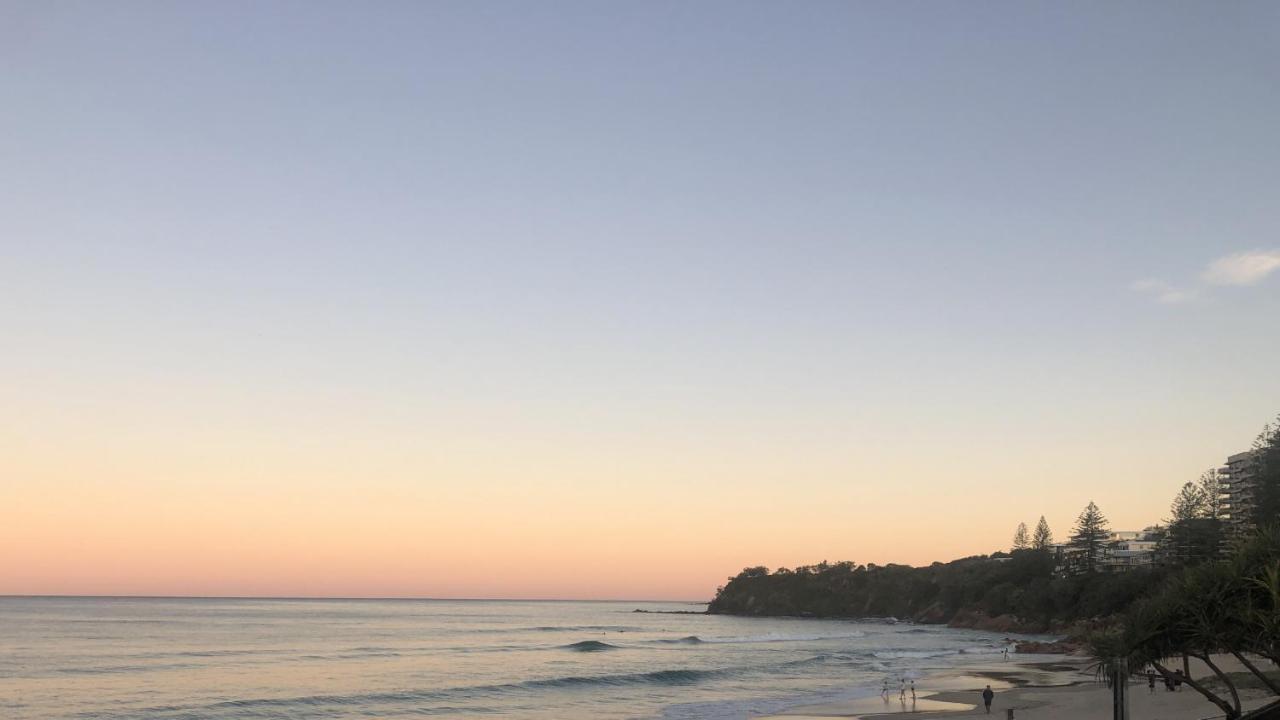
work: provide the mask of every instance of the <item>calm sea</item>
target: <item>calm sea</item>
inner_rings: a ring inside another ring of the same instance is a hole
[[[742,718],[799,704],[876,694],[884,677],[904,673],[923,676],[934,670],[991,661],[1005,645],[1002,637],[988,633],[882,622],[746,618],[662,613],[704,609],[700,605],[624,602],[26,598],[0,598],[0,715],[8,720],[60,718],[135,719],[482,717],[555,718],[559,720],[629,718]]]

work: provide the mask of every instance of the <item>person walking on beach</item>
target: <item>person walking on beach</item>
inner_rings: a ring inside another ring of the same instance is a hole
[[[990,714],[992,702],[994,697],[994,692],[988,684],[982,693],[982,696],[985,708],[987,714]]]
[[[886,677],[882,682],[882,691],[881,695],[887,700],[889,696],[889,681]]]
[[[906,680],[905,676],[900,678],[900,701],[905,703],[907,686],[906,685]]]
[[[914,678],[910,682],[910,687],[911,697],[914,703],[916,699],[916,693],[914,683]]]

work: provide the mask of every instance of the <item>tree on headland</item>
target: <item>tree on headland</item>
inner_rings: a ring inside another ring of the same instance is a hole
[[[1012,550],[1016,551],[1029,549],[1030,545],[1030,541],[1028,531],[1025,523],[1019,522],[1013,538]]]
[[[1167,558],[1185,565],[1216,558],[1221,540],[1221,521],[1215,508],[1216,503],[1210,501],[1210,494],[1218,494],[1215,471],[1210,479],[1210,472],[1203,475],[1198,483],[1186,482],[1181,488],[1171,504],[1169,526],[1164,542]]]
[[[1109,532],[1106,519],[1094,502],[1090,501],[1077,519],[1077,523],[1068,543],[1072,550],[1073,562],[1073,569],[1078,572],[1091,573],[1096,571],[1103,547],[1108,540]]]
[[[1173,523],[1203,517],[1207,511],[1205,494],[1198,485],[1191,482],[1186,482],[1175,497],[1170,509]]]
[[[748,568],[719,588],[707,612],[756,616],[883,617],[909,618],[921,623],[976,622],[978,617],[998,618],[1019,632],[1067,634],[1076,621],[1110,617],[1122,611],[1168,574],[1164,567],[1139,567],[1126,572],[1062,577],[1055,573],[1055,559],[1050,552],[1026,551],[1006,555],[980,555],[918,567],[840,562],[770,572],[761,567]]]
[[[1273,424],[1266,426],[1255,442],[1253,448],[1255,468],[1254,480],[1257,492],[1254,518],[1259,528],[1280,523],[1280,415]]]
[[[1224,515],[1223,500],[1224,489],[1221,475],[1217,469],[1210,469],[1202,473],[1198,481],[1198,485],[1204,500],[1204,512],[1207,517],[1219,519]]]
[[[1041,516],[1033,536],[1032,547],[1038,550],[1047,550],[1053,545],[1053,536],[1044,516]]]

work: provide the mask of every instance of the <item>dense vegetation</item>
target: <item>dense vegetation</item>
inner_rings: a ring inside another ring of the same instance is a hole
[[[1074,623],[1104,619],[1125,611],[1166,581],[1199,567],[1218,567],[1225,535],[1217,471],[1207,471],[1197,483],[1186,483],[1175,496],[1166,525],[1155,534],[1161,538],[1155,566],[1118,573],[1099,572],[1099,557],[1108,532],[1105,517],[1092,501],[1082,512],[1062,554],[1054,556],[1051,531],[1042,517],[1032,535],[1022,523],[1014,534],[1012,551],[917,567],[842,562],[787,569],[747,568],[719,589],[709,608],[709,613],[835,617],[894,617],[924,622],[983,627],[1001,631],[1067,631]],[[1253,447],[1259,459],[1259,504],[1257,519],[1264,523],[1280,519],[1280,426],[1266,428]]]
[[[708,611],[713,613],[834,617],[895,617],[923,622],[987,628],[999,631],[1045,632],[1066,629],[1080,621],[1107,617],[1125,608],[1171,570],[1165,565],[1106,575],[1096,571],[1102,546],[1108,535],[1107,520],[1092,501],[1080,515],[1067,543],[1070,553],[1056,554],[1052,546],[1052,533],[1042,516],[1032,537],[1021,523],[1015,533],[1011,552],[972,557],[925,567],[860,565],[848,562],[775,570],[772,574],[764,567],[747,568],[719,590]]]
[[[1257,485],[1257,504],[1256,511],[1258,520],[1263,524],[1280,521],[1280,416],[1275,424],[1265,429],[1255,442],[1253,449],[1258,466],[1256,479]]]
[[[1027,549],[938,563],[926,567],[859,565],[849,562],[779,570],[771,573],[762,567],[746,569],[719,590],[708,612],[756,615],[800,615],[824,617],[894,617],[925,622],[982,625],[1009,631],[1045,631],[1063,628],[1078,620],[1107,616],[1124,608],[1167,571],[1153,568],[1112,575],[1095,574],[1059,577],[1054,574],[1054,558],[1047,549]]]

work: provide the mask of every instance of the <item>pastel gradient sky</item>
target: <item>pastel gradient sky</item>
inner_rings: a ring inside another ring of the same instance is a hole
[[[1161,520],[1178,485],[1247,446],[1280,404],[1280,3],[636,2],[632,3],[0,2],[0,593],[647,598],[704,598],[741,567],[836,561],[924,563],[1005,548],[1016,524],[1045,515],[1060,538],[1090,499],[1122,530]]]

